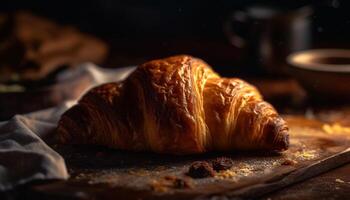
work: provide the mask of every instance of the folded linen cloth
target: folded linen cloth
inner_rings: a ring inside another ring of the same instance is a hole
[[[63,158],[46,144],[44,140],[51,137],[62,113],[75,104],[75,100],[68,100],[62,104],[56,107],[21,115],[17,115],[8,121],[0,122],[0,191],[4,191],[12,189],[17,186],[35,180],[64,179],[70,178]],[[130,74],[136,67],[128,67],[116,69],[104,69],[90,63],[82,64],[78,67],[64,72],[58,76],[58,82],[63,82],[72,79],[76,79],[82,76],[89,76],[91,81],[90,88],[103,83],[122,80]],[[87,91],[82,91],[82,95]]]

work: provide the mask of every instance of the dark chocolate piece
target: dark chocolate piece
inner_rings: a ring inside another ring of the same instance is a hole
[[[190,167],[189,168],[187,175],[193,178],[198,178],[213,177],[215,174],[215,172],[212,167],[208,162],[204,161],[195,161],[197,162],[192,163]]]
[[[220,171],[230,169],[233,165],[233,160],[229,158],[221,157],[217,158],[212,162],[213,169],[216,171]]]

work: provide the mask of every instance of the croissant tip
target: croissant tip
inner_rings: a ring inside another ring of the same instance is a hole
[[[288,149],[289,147],[289,135],[288,130],[281,132],[280,135],[279,139],[276,141],[275,146],[276,150],[279,151],[284,151]]]

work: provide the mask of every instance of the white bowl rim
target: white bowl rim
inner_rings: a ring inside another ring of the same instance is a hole
[[[309,62],[301,62],[296,60],[298,57],[303,56],[313,56],[313,58],[332,57],[340,57],[349,58],[350,60],[350,49],[308,49],[310,50],[305,50],[296,52],[291,54],[287,57],[287,63],[293,67],[308,70],[318,71],[329,72],[337,72],[350,73],[350,63],[348,64],[325,64]]]

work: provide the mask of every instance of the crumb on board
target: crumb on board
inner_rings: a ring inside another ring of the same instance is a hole
[[[250,168],[250,165],[243,162],[241,163],[239,163],[238,167],[241,168]]]
[[[240,168],[236,171],[236,173],[241,175],[246,176],[250,175],[252,173],[252,169],[251,166],[245,163],[241,163],[237,166]]]
[[[286,159],[283,161],[282,161],[281,165],[296,165],[297,163],[297,161],[290,159],[286,158],[288,159]]]
[[[313,159],[317,157],[316,152],[316,150],[300,150],[302,151],[298,151],[294,153],[295,157],[305,160],[309,160]]]
[[[165,192],[169,190],[169,186],[168,188],[165,184],[158,180],[152,180],[152,182],[150,184],[151,190],[155,191],[156,192]]]
[[[181,178],[176,176],[170,175],[168,175],[164,177],[164,179],[170,182],[171,182],[173,188],[181,189],[184,188],[192,188],[193,186],[191,181],[189,180],[191,179]]]
[[[242,168],[241,170],[240,168],[238,172],[244,176],[247,176],[252,173],[251,169],[247,168]]]
[[[322,127],[323,131],[329,134],[340,133],[350,133],[350,127],[340,125],[339,123],[336,123],[332,124],[324,124]]]
[[[340,183],[344,183],[346,182],[341,179],[335,179],[335,182]]]
[[[221,171],[215,175],[216,178],[223,179],[231,179],[236,177],[237,175],[237,173],[235,171],[231,170],[223,170],[225,171]]]
[[[170,189],[179,189],[192,188],[193,186],[192,182],[188,179],[179,177],[172,175],[168,175],[161,178],[162,179],[152,180],[152,182],[150,184],[150,186],[153,191],[160,192],[165,192],[169,190]]]

